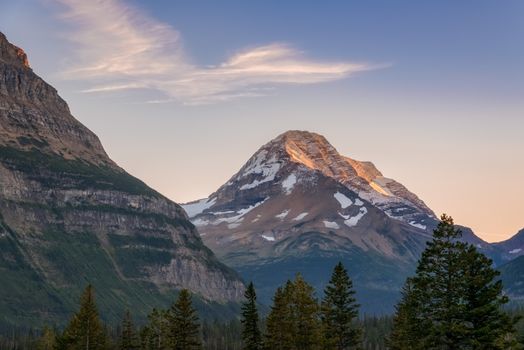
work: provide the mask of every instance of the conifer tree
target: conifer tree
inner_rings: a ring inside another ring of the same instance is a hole
[[[167,319],[167,315],[166,311],[155,309],[148,315],[148,323],[141,331],[141,343],[142,349],[147,350],[162,350],[167,349],[170,341]]]
[[[56,336],[56,334],[54,330],[46,326],[45,326],[42,331],[41,337],[39,338],[36,346],[37,350],[54,350],[57,345]]]
[[[416,301],[414,297],[413,284],[412,280],[408,278],[402,290],[402,299],[396,306],[396,311],[393,322],[394,323],[392,331],[387,341],[390,350],[423,350],[424,348],[419,340],[420,335],[424,332],[422,328],[425,320],[418,319],[417,307],[415,303]]]
[[[291,315],[290,304],[289,298],[291,282],[288,281],[285,289],[281,287],[278,288],[273,298],[273,305],[271,306],[271,310],[266,320],[266,331],[263,346],[265,350],[288,350],[293,349],[293,335]]]
[[[120,342],[120,350],[139,350],[139,344],[138,339],[132,317],[129,310],[127,310],[124,315],[122,323],[122,332]]]
[[[274,349],[283,350],[292,349],[309,350],[322,348],[321,327],[318,302],[314,297],[314,289],[298,274],[293,282],[288,281],[283,289],[279,288],[274,296],[272,309],[267,319],[267,330],[264,345],[265,349]]]
[[[519,318],[513,318],[501,310],[501,306],[509,302],[509,298],[503,294],[503,288],[502,281],[497,279],[501,272],[492,269],[492,260],[478,252],[474,246],[470,245],[464,253],[465,269],[464,275],[466,308],[467,312],[464,316],[465,321],[468,327],[468,334],[465,343],[473,349],[511,349],[518,348],[515,331],[515,325]]]
[[[439,224],[421,257],[415,276],[410,281],[412,287],[404,292],[403,301],[398,305],[391,344],[415,344],[412,349],[441,349],[445,350],[462,349],[508,349],[512,346],[515,321],[504,314],[500,307],[509,301],[502,294],[502,284],[494,279],[499,275],[493,269],[491,260],[479,253],[474,246],[460,241],[461,233],[454,225],[451,217],[443,215]],[[410,349],[404,345],[403,349]]]
[[[321,304],[322,323],[324,334],[324,349],[331,349],[342,350],[359,348],[361,341],[361,330],[356,324],[358,317],[358,305],[355,298],[355,292],[353,288],[352,282],[348,275],[346,270],[340,261],[334,269],[330,280],[324,291],[324,297]]]
[[[322,349],[321,326],[318,301],[314,298],[314,288],[305,281],[299,273],[293,283],[290,295],[291,305],[291,312],[293,324],[293,329],[295,330],[293,343],[296,349],[305,350]]]
[[[168,313],[168,322],[170,341],[170,349],[177,350],[186,350],[201,349],[200,332],[200,328],[198,316],[195,309],[192,307],[191,294],[187,289],[182,289],[176,302],[172,306]]]
[[[58,341],[57,348],[71,350],[103,350],[109,348],[109,341],[105,330],[99,317],[95,301],[94,288],[90,285],[88,285],[81,298],[80,310],[74,315]]]
[[[242,349],[251,350],[259,350],[261,347],[261,333],[259,327],[259,317],[256,302],[256,292],[253,284],[251,281],[246,290],[244,296],[246,299],[242,306],[242,336],[244,344]]]

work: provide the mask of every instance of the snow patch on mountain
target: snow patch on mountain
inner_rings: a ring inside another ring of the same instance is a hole
[[[275,241],[275,237],[273,236],[261,235],[262,238],[268,241]]]
[[[343,194],[337,191],[334,195],[335,199],[340,203],[342,209],[344,209],[352,205],[353,203],[353,201],[349,198]]]
[[[293,173],[292,173],[282,182],[282,186],[286,193],[286,195],[289,195],[292,191],[297,181],[297,178],[295,174]]]
[[[324,220],[323,223],[326,228],[337,229],[341,228],[340,227],[336,222]]]
[[[264,203],[264,202],[270,198],[268,197],[263,200],[256,203],[246,208],[241,209],[237,211],[226,211],[213,213],[209,213],[210,215],[217,216],[220,214],[225,215],[232,213],[237,215],[231,216],[220,217],[214,220],[212,220],[201,218],[197,218],[196,220],[192,220],[192,223],[196,226],[218,225],[222,223],[227,223],[228,228],[233,229],[238,227],[242,224],[245,215]],[[260,214],[258,214],[254,221],[260,219]]]
[[[356,198],[355,201],[355,203],[353,203],[357,206],[361,206],[365,204],[364,203],[360,198]]]
[[[352,217],[350,217],[348,216],[346,220],[343,222],[349,227],[353,227],[357,225],[358,223],[364,216],[368,212],[366,207],[361,207],[358,214]],[[341,216],[343,215],[339,213]]]
[[[281,220],[283,219],[289,214],[290,210],[288,209],[289,210],[285,210],[279,214],[275,215],[275,217],[281,219]]]
[[[427,226],[419,223],[417,223],[414,221],[410,221],[409,223],[411,226],[419,228],[423,230],[426,230]]]
[[[269,182],[274,180],[277,173],[280,169],[281,165],[278,160],[275,154],[268,160],[266,159],[268,154],[268,150],[261,150],[255,157],[246,167],[246,168],[242,174],[239,178],[243,178],[253,174],[264,176],[262,179],[257,179],[250,183],[242,185],[239,190],[251,189],[256,187],[263,183]]]
[[[352,216],[350,215],[345,215],[339,212],[338,214],[344,219],[346,220],[350,218]]]
[[[209,198],[205,198],[194,202],[183,205],[182,206],[183,208],[186,212],[189,218],[191,218],[201,213],[212,206],[216,203],[216,198],[212,198],[211,201]]]
[[[308,214],[308,212],[303,212],[305,213],[302,213],[297,216],[292,220],[294,221],[299,221],[305,218]]]
[[[209,224],[209,221],[202,218],[196,218],[198,219],[191,220],[192,224],[198,227],[201,226],[205,226]]]

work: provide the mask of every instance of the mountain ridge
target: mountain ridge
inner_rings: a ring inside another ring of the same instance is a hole
[[[181,288],[187,288],[197,295],[200,309],[226,310],[241,299],[244,285],[237,273],[220,262],[204,244],[182,208],[126,172],[108,157],[98,137],[73,117],[66,103],[53,88],[32,71],[22,50],[8,42],[4,35],[0,35],[0,273],[4,285],[0,290],[0,326],[11,325],[38,326],[45,322],[64,323],[76,306],[76,301],[87,282],[94,284],[103,316],[113,322],[119,321],[124,309],[132,307],[138,319],[144,319],[153,307],[167,307]],[[223,311],[214,316],[223,317]]]

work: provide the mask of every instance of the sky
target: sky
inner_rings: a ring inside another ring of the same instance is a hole
[[[307,130],[323,134],[343,155],[373,162],[385,176],[396,179],[426,202],[438,214],[445,212],[489,242],[504,240],[524,228],[524,0],[447,0],[432,1],[402,0],[337,1],[223,0],[141,0],[0,0],[0,31],[28,53],[33,70],[56,88],[68,103],[74,116],[97,134],[111,157],[129,172],[178,203],[206,197],[229,179],[260,146],[289,129]]]

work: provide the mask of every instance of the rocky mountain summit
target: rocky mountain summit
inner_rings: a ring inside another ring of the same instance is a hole
[[[419,256],[437,223],[436,215],[422,200],[397,181],[386,177],[370,162],[359,161],[342,155],[321,135],[304,131],[288,131],[261,147],[231,179],[207,198],[182,205],[193,222],[198,227],[204,241],[222,260],[240,272],[246,280],[255,280],[262,300],[268,302],[276,287],[299,271],[321,291],[333,267],[339,260],[344,262],[354,280],[364,312],[379,313],[391,312],[405,278],[413,273]],[[469,228],[463,227],[463,238],[491,256],[497,256],[499,251],[479,238]]]
[[[64,322],[74,307],[81,291],[88,282],[95,286],[103,314],[112,320],[120,319],[123,308],[132,307],[139,318],[149,312],[152,307],[165,306],[172,301],[177,289],[188,288],[200,297],[202,307],[237,301],[242,296],[244,285],[236,273],[221,263],[206,246],[180,206],[164,197],[118,167],[106,154],[97,136],[75,119],[55,89],[38,77],[29,66],[25,53],[0,34],[0,281],[0,306],[1,324],[23,324],[27,326],[41,322]]]
[[[259,149],[230,180],[207,198],[183,205],[194,224],[198,227],[204,241],[223,261],[241,272],[246,279],[254,279],[261,291],[262,299],[268,300],[274,287],[300,270],[319,287],[325,281],[333,265],[339,260],[345,261],[360,291],[362,302],[368,312],[379,312],[390,309],[406,276],[413,271],[417,259],[436,223],[435,214],[414,194],[395,180],[384,177],[372,163],[359,161],[343,156],[321,135],[303,131],[289,131],[279,136]]]

